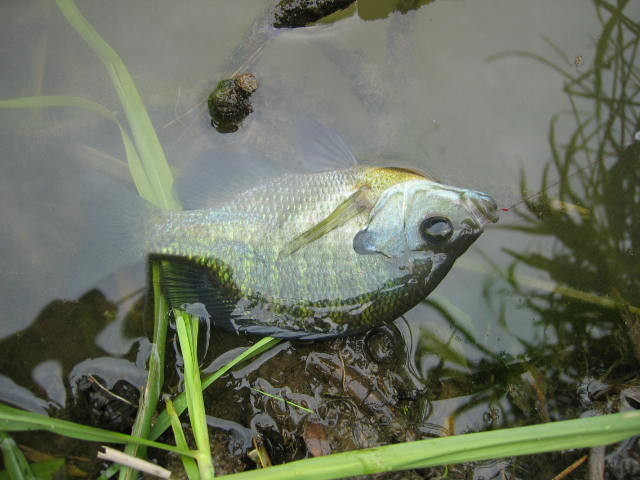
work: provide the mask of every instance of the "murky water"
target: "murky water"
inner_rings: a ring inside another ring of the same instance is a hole
[[[300,433],[283,460],[304,456],[314,422],[294,417],[285,425],[277,420],[284,414],[246,390],[247,385],[307,401],[335,422],[330,444],[337,450],[399,440],[398,428],[412,434],[408,439],[575,417],[587,412],[637,407],[640,287],[635,274],[640,271],[638,147],[632,145],[638,121],[639,70],[636,55],[640,3],[624,1],[623,17],[610,21],[611,13],[585,0],[542,1],[484,0],[434,1],[403,14],[393,10],[394,2],[364,1],[327,24],[304,29],[249,33],[265,14],[264,2],[87,1],[79,0],[78,7],[125,62],[137,84],[168,157],[177,172],[214,147],[264,152],[287,161],[292,139],[280,132],[298,113],[306,113],[341,133],[363,162],[403,164],[425,170],[445,182],[487,192],[505,209],[520,201],[523,176],[529,193],[541,190],[545,168],[549,184],[600,159],[606,159],[551,188],[539,203],[506,212],[464,255],[430,298],[382,333],[397,360],[391,367],[373,336],[283,347],[232,377],[225,399],[251,403],[253,415],[243,418],[214,405],[210,415],[234,421],[237,429]],[[112,389],[120,379],[141,387],[151,327],[130,309],[141,297],[145,281],[144,266],[135,266],[108,278],[79,302],[68,302],[69,283],[89,234],[82,183],[87,174],[98,169],[130,183],[121,136],[113,122],[70,106],[46,109],[0,109],[2,239],[0,245],[0,400],[39,411],[70,406],[88,375],[98,376]],[[5,66],[0,86],[0,99],[39,95],[70,95],[96,100],[125,119],[104,67],[50,1],[19,1],[0,5],[0,64]],[[204,101],[216,82],[242,66],[256,75],[261,85],[252,98],[255,110],[236,134],[221,135],[210,127]],[[355,389],[345,390],[327,372],[346,359],[352,364],[342,372],[357,384],[374,375],[385,380],[369,389],[393,405],[392,418],[401,409],[414,412],[381,432],[364,420],[380,416]],[[534,478],[538,463],[519,466],[501,463],[476,467],[486,479],[506,469],[515,478]],[[207,363],[248,339],[215,333]],[[358,437],[346,439],[347,410],[364,424]],[[281,365],[304,366],[294,381],[276,375]],[[241,433],[234,440],[244,449]]]

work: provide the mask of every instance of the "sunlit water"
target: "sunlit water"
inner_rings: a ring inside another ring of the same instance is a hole
[[[239,50],[252,24],[264,14],[264,2],[106,2],[81,0],[77,6],[123,59],[137,84],[170,161],[177,171],[213,147],[264,152],[286,160],[291,142],[279,127],[304,112],[339,132],[362,160],[371,163],[397,162],[424,170],[447,183],[487,192],[505,209],[520,201],[521,174],[526,174],[528,189],[535,191],[551,155],[549,132],[553,116],[572,108],[560,73],[529,56],[517,54],[490,59],[508,51],[527,52],[554,63],[576,76],[591,69],[602,27],[592,3],[576,0],[527,2],[523,0],[436,1],[404,15],[375,5],[383,2],[359,2],[359,9],[328,25],[256,36],[263,48],[249,67],[261,84],[253,98],[255,111],[237,133],[224,136],[210,128],[204,100],[215,83],[228,75],[257,48],[252,43]],[[100,298],[94,310],[61,304],[45,315],[37,316],[52,300],[66,298],[77,255],[86,245],[83,176],[100,169],[129,183],[120,133],[112,123],[92,113],[70,108],[35,110],[0,109],[2,241],[0,245],[1,336],[6,347],[0,354],[0,399],[39,410],[48,405],[64,405],[68,398],[63,386],[84,373],[141,385],[150,329],[126,327],[125,316],[137,296],[114,308]],[[473,374],[482,359],[504,358],[506,364],[532,361],[532,349],[555,343],[555,334],[526,303],[526,294],[516,294],[495,272],[505,271],[514,259],[504,249],[524,254],[549,251],[554,239],[500,228],[522,223],[512,211],[503,213],[463,257],[430,297],[457,319],[466,336],[429,305],[421,305],[406,314],[401,326],[412,369],[423,382],[441,366]],[[0,63],[5,66],[0,84],[0,100],[35,95],[73,95],[95,100],[125,118],[102,64],[50,1],[5,2],[0,8]],[[452,434],[498,426],[514,406],[492,404],[504,394],[488,391],[486,396],[455,418]],[[104,280],[99,286],[109,300],[118,301],[145,284],[144,266],[138,266]],[[427,422],[450,429],[448,421],[474,389],[434,402]],[[577,125],[568,121],[559,123],[559,144],[565,143]],[[425,332],[458,354],[447,357],[423,336]],[[539,280],[550,280],[543,270],[521,266],[518,271]],[[633,4],[624,11],[629,18],[640,19],[640,4]],[[89,324],[102,315],[103,325]],[[558,174],[551,168],[550,181]]]

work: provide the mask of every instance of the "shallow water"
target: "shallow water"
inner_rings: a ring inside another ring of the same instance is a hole
[[[213,147],[264,152],[287,163],[292,141],[280,128],[303,112],[341,133],[362,161],[400,163],[427,171],[444,182],[490,193],[504,209],[520,201],[522,174],[531,193],[540,189],[543,170],[549,167],[554,147],[561,153],[579,127],[571,109],[589,114],[608,107],[601,99],[568,94],[562,89],[568,80],[542,59],[589,83],[601,77],[602,92],[620,97],[616,77],[625,61],[636,69],[622,88],[628,100],[609,123],[605,112],[599,122],[610,132],[606,143],[601,129],[590,142],[588,156],[579,150],[568,156],[569,173],[613,151],[627,153],[625,163],[613,157],[547,191],[551,200],[560,199],[531,222],[505,211],[461,259],[425,304],[419,305],[397,323],[407,360],[400,366],[420,388],[431,389],[428,412],[415,422],[453,433],[572,417],[598,407],[577,393],[594,379],[609,385],[625,382],[625,388],[638,388],[637,370],[640,348],[628,331],[638,328],[638,313],[602,306],[602,299],[638,307],[638,219],[632,207],[639,201],[637,175],[624,165],[638,165],[638,153],[629,147],[638,124],[638,68],[633,49],[625,48],[602,64],[596,64],[598,42],[609,14],[582,0],[527,2],[523,0],[435,1],[401,15],[381,3],[360,1],[358,7],[336,16],[335,21],[305,29],[262,32],[247,40],[248,31],[264,14],[264,1],[190,2],[188,6],[168,1],[78,1],[81,11],[124,60],[136,82],[171,164],[178,171]],[[112,386],[122,377],[137,387],[143,383],[150,326],[126,316],[138,296],[127,297],[145,284],[144,266],[138,266],[108,278],[82,303],[49,302],[66,297],[76,258],[89,237],[81,179],[98,169],[129,182],[120,134],[112,122],[72,107],[36,110],[0,109],[2,240],[0,244],[0,288],[3,310],[0,325],[0,399],[39,410],[67,405],[77,378],[94,373]],[[121,107],[101,63],[49,1],[5,2],[0,8],[0,63],[11,67],[0,81],[0,100],[34,95],[72,95],[93,99],[122,116]],[[211,128],[203,102],[211,88],[245,62],[261,83],[253,97],[254,111],[236,134],[220,135]],[[209,358],[237,345],[238,340],[224,333]],[[293,345],[288,352],[308,363],[313,347]],[[640,3],[629,2],[624,11],[628,19],[640,19]],[[359,354],[356,346],[319,344],[317,351],[349,348]],[[503,278],[518,255],[517,280]],[[637,28],[624,30],[624,43],[637,41]],[[559,114],[555,141],[549,137],[551,124]],[[517,231],[504,226],[532,226],[531,231]],[[549,183],[562,175],[551,166]],[[291,390],[306,394],[302,384],[291,384]],[[267,378],[254,366],[245,373]],[[550,293],[559,284],[574,290]],[[598,170],[619,166],[617,175]],[[327,379],[319,397],[333,388]],[[573,205],[590,209],[589,218]]]

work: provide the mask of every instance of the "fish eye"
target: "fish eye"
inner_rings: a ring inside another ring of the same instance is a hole
[[[424,219],[420,225],[419,230],[420,234],[424,240],[433,245],[442,245],[453,235],[453,227],[451,222],[448,218],[441,216],[431,216]]]

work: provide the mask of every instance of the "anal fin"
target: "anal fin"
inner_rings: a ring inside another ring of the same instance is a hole
[[[219,280],[213,271],[207,267],[188,260],[170,258],[160,260],[161,273],[160,284],[172,308],[182,308],[208,321],[210,316],[212,324],[226,329],[233,330],[232,313],[238,300]]]

